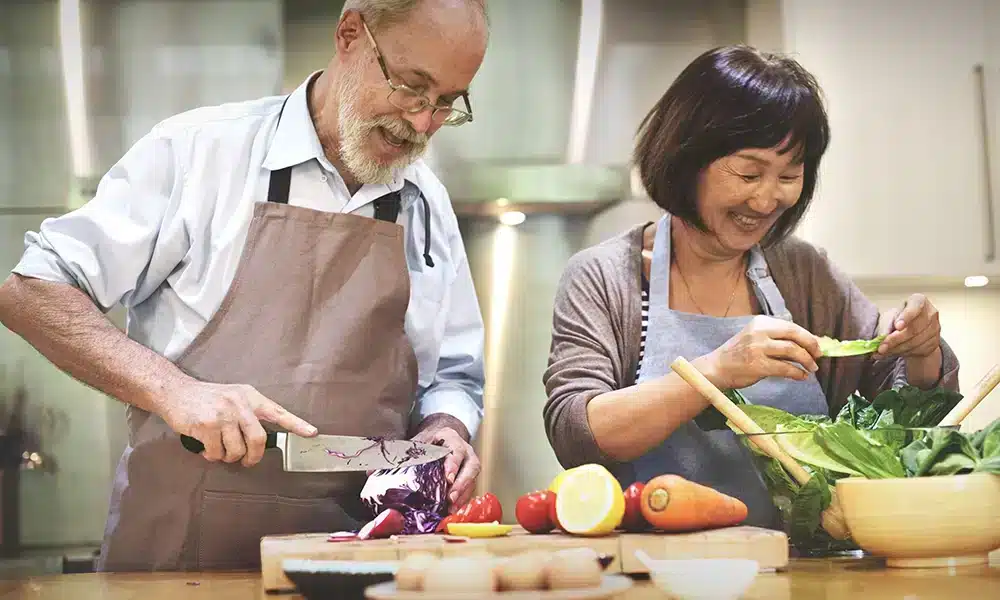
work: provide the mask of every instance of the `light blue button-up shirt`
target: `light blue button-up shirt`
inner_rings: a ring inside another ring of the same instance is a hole
[[[58,218],[46,219],[37,231],[25,235],[25,253],[14,271],[24,276],[73,284],[88,294],[104,312],[121,303],[127,310],[127,332],[129,337],[174,361],[215,314],[230,286],[242,252],[255,202],[265,202],[270,171],[293,166],[289,205],[373,216],[373,201],[391,191],[403,190],[399,222],[406,230],[406,255],[411,277],[411,296],[404,327],[418,357],[419,383],[412,413],[414,423],[433,412],[455,415],[475,436],[482,418],[484,327],[458,223],[445,188],[422,160],[400,171],[390,185],[364,185],[353,197],[323,151],[308,112],[305,90],[314,73],[291,94],[278,122],[283,96],[196,109],[167,119],[136,143],[102,179],[95,197],[83,207]],[[432,268],[424,263],[425,227],[421,191],[430,204]]]

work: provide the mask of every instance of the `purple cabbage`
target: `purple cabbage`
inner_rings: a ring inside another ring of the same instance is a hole
[[[361,500],[372,512],[372,518],[386,509],[391,508],[401,512],[404,518],[403,534],[433,533],[440,522],[447,514],[447,485],[444,468],[444,458],[435,461],[408,467],[401,467],[377,471],[369,476],[361,492]]]

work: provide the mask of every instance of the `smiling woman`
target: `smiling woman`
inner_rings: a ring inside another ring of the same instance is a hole
[[[543,378],[548,396],[543,413],[550,442],[565,468],[596,461],[610,468],[624,486],[672,472],[740,499],[748,506],[747,524],[780,528],[779,515],[747,451],[729,430],[712,428],[707,401],[669,369],[679,355],[686,358],[720,389],[738,389],[751,403],[772,406],[794,414],[827,414],[837,411],[854,390],[869,398],[900,383],[957,389],[958,361],[940,335],[937,311],[925,297],[917,294],[884,315],[816,248],[791,235],[812,201],[830,132],[819,83],[794,60],[739,45],[710,50],[697,58],[683,71],[642,122],[634,156],[646,192],[666,213],[657,222],[638,225],[614,238],[576,254],[564,272],[555,299],[551,353]],[[823,337],[867,340],[885,335],[873,356],[823,358],[819,340]]]

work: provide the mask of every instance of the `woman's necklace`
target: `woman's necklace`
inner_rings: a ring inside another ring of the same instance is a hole
[[[698,311],[703,314],[708,314],[698,303],[694,296],[691,288],[686,279],[680,266],[679,262],[675,261],[677,268],[688,294]],[[737,291],[739,286],[741,269],[736,269],[736,279],[734,283],[727,308],[722,318],[728,317],[733,305]]]

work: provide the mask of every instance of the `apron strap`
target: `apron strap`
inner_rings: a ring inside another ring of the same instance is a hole
[[[671,222],[669,213],[659,219],[653,247],[653,253],[650,270],[649,291],[649,304],[650,318],[652,319],[654,312],[669,310],[669,283],[671,250],[670,245],[671,240],[670,233]]]
[[[755,295],[765,314],[782,320],[791,321],[792,316],[785,303],[784,299],[771,275],[763,253],[757,245],[750,250],[750,262],[747,274],[753,284]]]
[[[270,174],[268,191],[267,196],[267,201],[282,204],[287,204],[289,199],[291,176],[292,167],[287,167],[274,171]]]
[[[401,208],[401,201],[399,192],[392,192],[379,198],[374,201],[374,218],[379,220],[391,222],[396,222]]]

